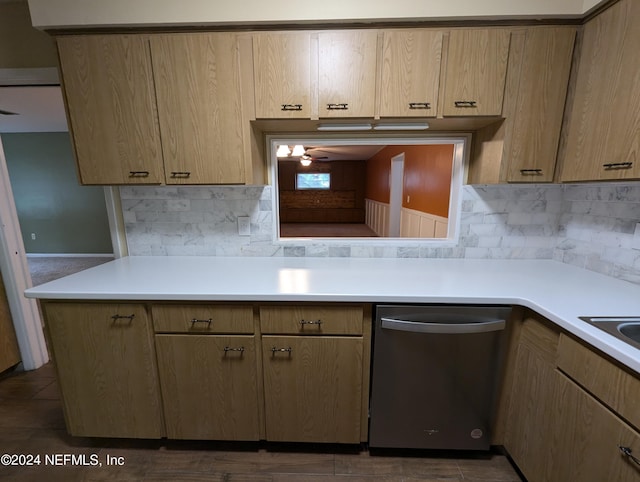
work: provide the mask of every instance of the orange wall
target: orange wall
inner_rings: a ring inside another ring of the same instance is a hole
[[[366,197],[379,202],[389,203],[389,182],[391,158],[398,154],[405,153],[403,189],[403,207],[420,211],[448,218],[450,190],[452,173],[453,145],[401,145],[389,146],[383,149],[367,162],[367,176]],[[411,199],[407,203],[407,195]]]

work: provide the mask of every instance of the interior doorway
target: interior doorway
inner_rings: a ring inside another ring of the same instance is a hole
[[[401,233],[401,219],[403,195],[404,167],[404,163],[405,157],[403,152],[391,158],[390,191],[389,226],[389,237],[400,237]]]

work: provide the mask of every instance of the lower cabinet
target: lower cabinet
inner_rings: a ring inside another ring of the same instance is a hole
[[[158,334],[156,338],[160,384],[162,391],[167,437],[175,439],[232,440],[259,440],[258,397],[255,340],[255,335],[221,336],[216,335],[170,334]]]
[[[56,368],[67,427],[70,434],[77,436],[143,438],[159,438],[165,435],[151,322],[144,304],[132,303],[95,303],[53,302],[45,304],[46,326]]]
[[[362,376],[363,342],[362,337],[316,336],[267,336],[262,336],[262,343],[265,401],[266,439],[272,441],[359,443],[361,434]]]

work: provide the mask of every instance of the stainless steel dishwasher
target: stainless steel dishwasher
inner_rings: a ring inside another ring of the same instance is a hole
[[[375,321],[370,416],[369,447],[398,448],[486,450],[490,447],[490,429],[493,417],[504,345],[504,330],[511,308],[503,306],[435,305],[377,305],[375,311]]]

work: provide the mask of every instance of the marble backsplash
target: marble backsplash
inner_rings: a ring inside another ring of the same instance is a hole
[[[457,243],[395,241],[373,242],[338,242],[274,243],[272,194],[270,186],[241,186],[121,187],[120,192],[130,255],[276,256],[385,257],[531,258],[559,260],[640,284],[640,251],[631,247],[635,226],[640,220],[640,183],[597,185],[499,185],[463,187],[459,238]],[[237,230],[237,216],[250,216],[251,235],[239,236]]]

